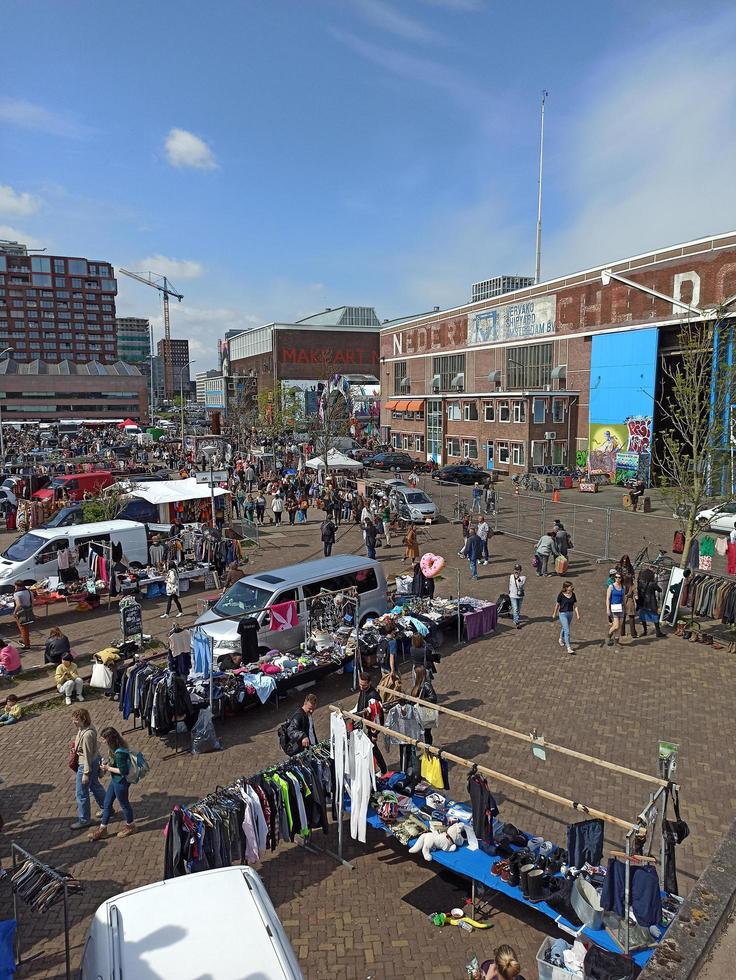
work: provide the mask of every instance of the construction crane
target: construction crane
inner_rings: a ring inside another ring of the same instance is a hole
[[[174,296],[180,303],[184,296],[176,291],[166,276],[161,276],[151,272],[146,273],[142,275],[120,268],[119,272],[131,278],[156,289],[162,293],[163,297],[164,329],[164,337],[167,342],[170,338],[169,296]]]

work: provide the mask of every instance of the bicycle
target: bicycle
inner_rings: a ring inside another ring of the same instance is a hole
[[[658,568],[671,568],[675,566],[674,560],[659,546],[657,554],[652,560],[649,556],[648,545],[645,545],[636,556],[633,563],[634,570],[637,571],[644,566],[654,566]]]
[[[469,516],[469,512],[466,503],[461,501],[456,501],[453,507],[453,521],[457,522],[459,521],[463,521],[466,516]]]

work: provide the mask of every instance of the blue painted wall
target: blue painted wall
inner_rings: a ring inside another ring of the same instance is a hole
[[[591,425],[601,423],[620,424],[632,416],[653,416],[657,360],[658,328],[595,335],[592,339],[590,378],[590,398],[589,421]]]

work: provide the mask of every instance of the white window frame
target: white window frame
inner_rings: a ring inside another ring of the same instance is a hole
[[[564,441],[557,440],[552,442],[552,465],[566,465],[567,445]]]
[[[512,464],[515,466],[526,466],[526,459],[525,444],[522,442],[513,442],[511,445],[511,454]]]
[[[536,424],[544,424],[546,420],[546,399],[542,398],[534,398],[532,408],[532,421]],[[538,404],[542,406],[542,415],[541,419],[537,418],[536,408]]]
[[[448,457],[451,456],[459,458],[461,454],[461,446],[459,437],[446,437],[446,453]]]
[[[484,422],[495,422],[495,403],[492,401],[484,403]]]
[[[547,442],[544,440],[534,440],[532,444],[531,461],[533,466],[542,466],[547,465],[546,461],[547,455]],[[541,458],[538,460],[535,453],[538,452],[538,447],[541,447]]]
[[[407,434],[402,434],[402,443],[401,448],[404,452],[410,450],[410,441],[411,437]]]
[[[414,440],[414,452],[424,452],[424,435],[415,435]]]
[[[565,420],[565,399],[559,398],[552,398],[552,423],[563,424]]]
[[[497,441],[496,444],[494,457],[496,465],[509,465],[510,461],[510,456],[509,443],[505,441]]]
[[[391,438],[391,444],[393,449],[397,450],[401,449],[401,433],[392,433]]]
[[[526,423],[526,400],[514,400],[512,404],[513,414],[513,421],[516,423]]]
[[[446,404],[446,416],[448,421],[460,421],[462,418],[461,406],[459,401],[448,401]]]
[[[498,421],[505,424],[511,422],[511,413],[510,404],[507,399],[499,400],[499,408]],[[503,417],[504,411],[504,405],[505,407],[506,418]]]
[[[473,401],[462,402],[463,420],[467,422],[479,421],[477,402]],[[472,413],[473,409],[475,413],[474,418]]]
[[[478,459],[478,444],[476,439],[462,439],[462,458],[476,460]]]

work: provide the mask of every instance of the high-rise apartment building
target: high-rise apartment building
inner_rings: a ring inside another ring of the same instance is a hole
[[[70,360],[79,363],[94,360],[111,364],[118,359],[115,325],[115,300],[117,285],[112,266],[107,262],[77,257],[38,255],[29,255],[26,245],[15,242],[0,241],[0,348],[11,348],[14,359],[23,363],[39,359],[51,362]]]
[[[164,398],[170,400],[179,395],[183,384],[184,396],[188,396],[190,388],[189,355],[189,346],[187,339],[159,339],[156,352],[163,362]]]
[[[117,317],[116,322],[117,356],[119,360],[129,363],[139,363],[144,362],[148,364],[151,353],[150,323],[148,319],[133,317]]]

